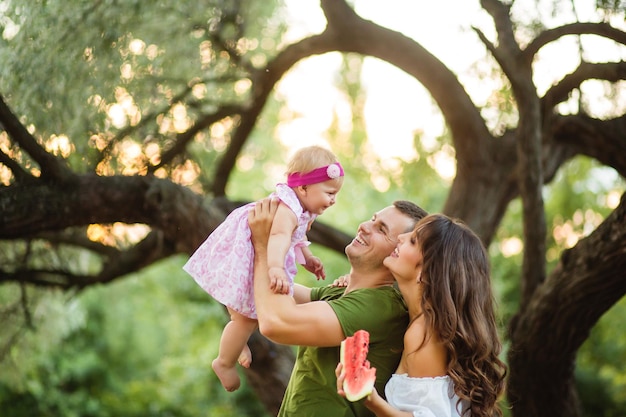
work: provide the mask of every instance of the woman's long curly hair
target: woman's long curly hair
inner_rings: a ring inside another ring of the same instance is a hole
[[[446,347],[448,354],[447,371],[454,383],[456,395],[469,402],[470,410],[463,410],[463,416],[482,417],[502,416],[502,412],[498,405],[498,399],[504,390],[506,366],[499,358],[502,346],[500,341],[496,322],[494,297],[492,293],[489,260],[484,246],[477,235],[466,225],[459,220],[438,214],[428,216],[419,222],[414,233],[423,255],[421,279],[423,287],[422,308],[427,327],[435,334]]]

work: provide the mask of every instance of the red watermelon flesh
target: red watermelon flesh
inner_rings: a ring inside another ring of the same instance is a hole
[[[370,362],[366,359],[369,345],[369,333],[364,330],[359,330],[352,336],[347,338],[341,342],[340,354],[340,358],[345,374],[345,379],[343,385],[343,389],[348,400],[353,401],[357,401],[371,393],[375,382],[376,368],[370,368]]]

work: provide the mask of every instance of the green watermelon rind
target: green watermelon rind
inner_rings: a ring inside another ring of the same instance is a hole
[[[342,364],[346,373],[346,377],[343,384],[343,388],[346,397],[350,402],[355,402],[371,394],[374,387],[375,379],[375,368],[370,368],[368,361],[364,360],[364,363],[358,364],[364,371],[361,376],[362,380],[361,388],[358,391],[353,389],[350,384],[354,380],[349,379],[350,375],[347,374],[349,368],[347,365],[347,359],[345,356],[346,347],[348,343],[352,344],[355,349],[359,349],[361,347],[356,346],[356,340],[365,337],[369,341],[369,333],[364,330],[358,330],[354,335],[343,340],[340,346],[340,361]],[[363,359],[365,359],[367,352],[367,345],[365,348],[365,355],[363,355]]]

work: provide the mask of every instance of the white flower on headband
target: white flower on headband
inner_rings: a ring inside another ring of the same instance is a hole
[[[330,179],[334,179],[339,177],[340,175],[340,169],[338,165],[339,164],[334,163],[328,166],[326,171],[327,175]]]

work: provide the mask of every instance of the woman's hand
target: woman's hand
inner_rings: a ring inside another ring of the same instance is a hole
[[[343,365],[339,362],[336,368],[335,372],[337,379],[337,392],[340,396],[345,397],[345,393],[343,389],[343,383],[345,379],[345,373],[343,370]],[[375,388],[372,388],[372,392],[367,396],[363,399],[365,406],[369,408],[373,403],[379,399],[382,400],[382,399],[378,394]]]
[[[332,284],[329,285],[332,287],[346,287],[349,285],[350,279],[350,275],[346,274],[334,280]]]
[[[380,396],[375,388],[373,388],[371,393],[362,400],[364,405],[378,417],[411,417],[414,415],[410,412],[405,412],[397,410],[391,406]],[[337,377],[337,392],[340,396],[345,397],[345,393],[343,389],[343,383],[345,379],[345,372],[343,372],[343,366],[340,362],[335,369],[335,373]]]

